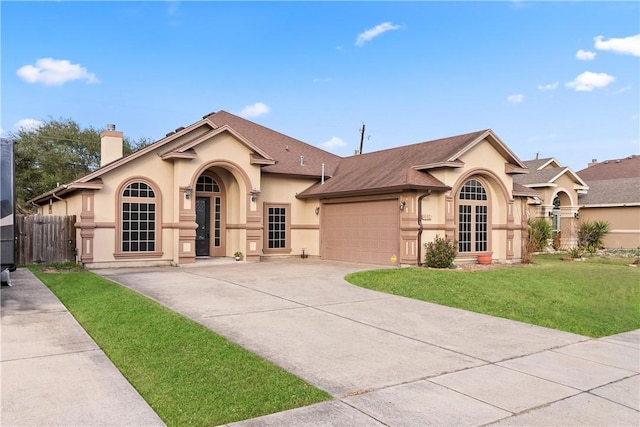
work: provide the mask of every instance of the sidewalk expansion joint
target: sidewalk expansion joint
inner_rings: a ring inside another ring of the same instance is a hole
[[[11,362],[39,359],[77,354],[95,352],[103,352],[99,347],[95,349],[91,349],[74,351],[70,351],[58,353],[45,354],[41,355],[18,358],[3,360],[0,363]]]

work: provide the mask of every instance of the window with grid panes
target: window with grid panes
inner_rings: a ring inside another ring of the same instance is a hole
[[[277,207],[267,207],[268,226],[267,235],[267,247],[270,249],[283,249],[287,247],[287,224],[286,220],[287,216],[287,207]]]
[[[220,188],[218,184],[212,176],[202,175],[198,179],[196,185],[196,191],[201,192],[220,192]]]
[[[156,197],[152,188],[144,182],[134,182],[126,186],[122,193],[121,232],[121,248],[122,252],[152,252],[156,250]]]
[[[488,200],[486,191],[482,183],[475,179],[470,179],[464,183],[459,193],[458,208],[458,251],[462,253],[467,252],[483,252],[488,250]]]

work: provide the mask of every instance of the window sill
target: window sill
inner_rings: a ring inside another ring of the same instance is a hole
[[[286,248],[270,249],[264,248],[263,251],[264,254],[288,254],[292,252],[291,248]]]
[[[160,258],[163,256],[163,252],[159,251],[155,251],[151,252],[118,252],[114,253],[114,259],[141,259]]]

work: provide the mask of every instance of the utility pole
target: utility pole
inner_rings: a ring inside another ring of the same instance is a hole
[[[365,124],[363,121],[362,126],[362,127],[360,131],[361,135],[359,151],[358,154],[361,155],[363,150],[363,145],[365,130]]]

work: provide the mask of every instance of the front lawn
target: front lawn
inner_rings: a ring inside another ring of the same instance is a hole
[[[282,411],[330,399],[330,395],[308,384],[278,367],[230,342],[202,326],[132,291],[89,272],[45,272],[35,267],[31,270],[48,286],[167,425],[172,426],[199,425],[217,425]]]
[[[502,266],[480,271],[441,270],[420,268],[406,268],[369,271],[350,274],[345,279],[351,283],[366,288],[486,314],[520,321],[593,337],[606,336],[640,328],[640,269],[628,266],[634,258],[589,258],[584,262],[568,262],[560,260],[560,255],[540,255],[535,257],[533,265]]]

